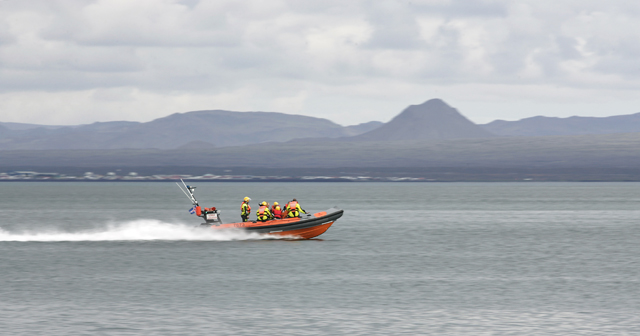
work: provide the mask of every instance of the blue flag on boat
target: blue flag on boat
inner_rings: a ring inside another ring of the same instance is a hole
[[[191,214],[195,214],[196,212],[195,206],[193,207],[190,209],[189,208],[189,213]]]

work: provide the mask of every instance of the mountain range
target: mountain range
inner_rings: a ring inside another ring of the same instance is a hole
[[[440,99],[432,99],[422,104],[409,106],[388,123],[373,122],[344,127],[325,119],[271,112],[200,111],[174,114],[145,123],[131,122],[112,122],[75,126],[49,126],[8,123],[0,124],[0,166],[15,169],[35,169],[39,167],[165,167],[169,166],[281,168],[398,167],[484,167],[488,172],[490,167],[517,167],[524,169],[571,169],[575,167],[605,169],[640,169],[640,114],[598,118],[579,117],[563,118],[534,117],[516,121],[497,121],[484,125],[476,125]]]
[[[575,116],[567,118],[548,117],[538,116],[515,121],[509,121],[497,120],[481,126],[485,130],[499,136],[544,136],[567,135],[606,134],[640,132],[640,113],[628,115],[622,115],[607,117],[583,117]]]
[[[337,138],[348,142],[371,141],[402,141],[406,140],[441,141],[472,138],[554,136],[640,132],[640,113],[600,118],[592,117],[557,118],[540,116],[514,121],[497,120],[483,125],[476,125],[440,99],[432,99],[422,104],[409,106],[390,121],[386,123],[374,121],[352,126],[341,126],[326,119],[273,112],[237,112],[218,110],[198,111],[174,114],[148,122],[133,122],[125,121],[101,122],[85,125],[61,126],[14,123],[0,123],[0,150],[146,149],[199,149],[283,142],[306,139],[305,142],[327,142]]]
[[[284,142],[295,138],[322,137],[332,138],[354,136],[380,126],[380,122],[369,122],[358,125],[344,127],[325,119],[271,112],[237,112],[214,110],[177,113],[145,123],[121,121],[107,122],[99,122],[87,125],[69,126],[51,126],[28,124],[0,123],[0,150],[106,149],[151,149],[199,148],[237,146],[268,142]]]

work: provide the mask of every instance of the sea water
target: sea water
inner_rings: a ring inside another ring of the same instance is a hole
[[[0,183],[0,335],[543,335],[640,335],[640,183],[194,183],[201,205],[219,207],[225,222],[239,222],[242,197],[251,196],[254,208],[262,201],[285,203],[295,197],[308,212],[322,211],[336,205],[346,212],[320,239],[304,241],[279,240],[240,231],[219,232],[195,227],[202,221],[187,211],[192,206],[174,183]]]

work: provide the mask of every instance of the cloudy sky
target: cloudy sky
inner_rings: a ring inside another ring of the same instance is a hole
[[[566,117],[572,115],[605,116],[640,112],[640,0],[530,0],[510,1],[414,0],[410,1],[362,0],[270,0],[221,0],[209,1],[187,0],[0,0],[0,121],[51,124],[75,124],[117,120],[147,121],[176,112],[210,109],[242,111],[274,111],[324,117],[344,125],[376,120],[387,121],[407,106],[440,97],[475,122],[483,123],[498,119],[514,120],[537,115]]]

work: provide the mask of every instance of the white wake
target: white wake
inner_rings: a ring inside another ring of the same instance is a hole
[[[73,232],[63,232],[49,229],[33,230],[17,232],[10,232],[0,228],[0,241],[31,242],[29,241],[47,242],[70,241],[135,241],[168,240],[209,241],[259,240],[264,239],[275,239],[271,236],[232,229],[216,230],[217,229],[195,227],[191,225],[168,223],[156,220],[134,220],[136,221],[106,224],[103,228]]]

